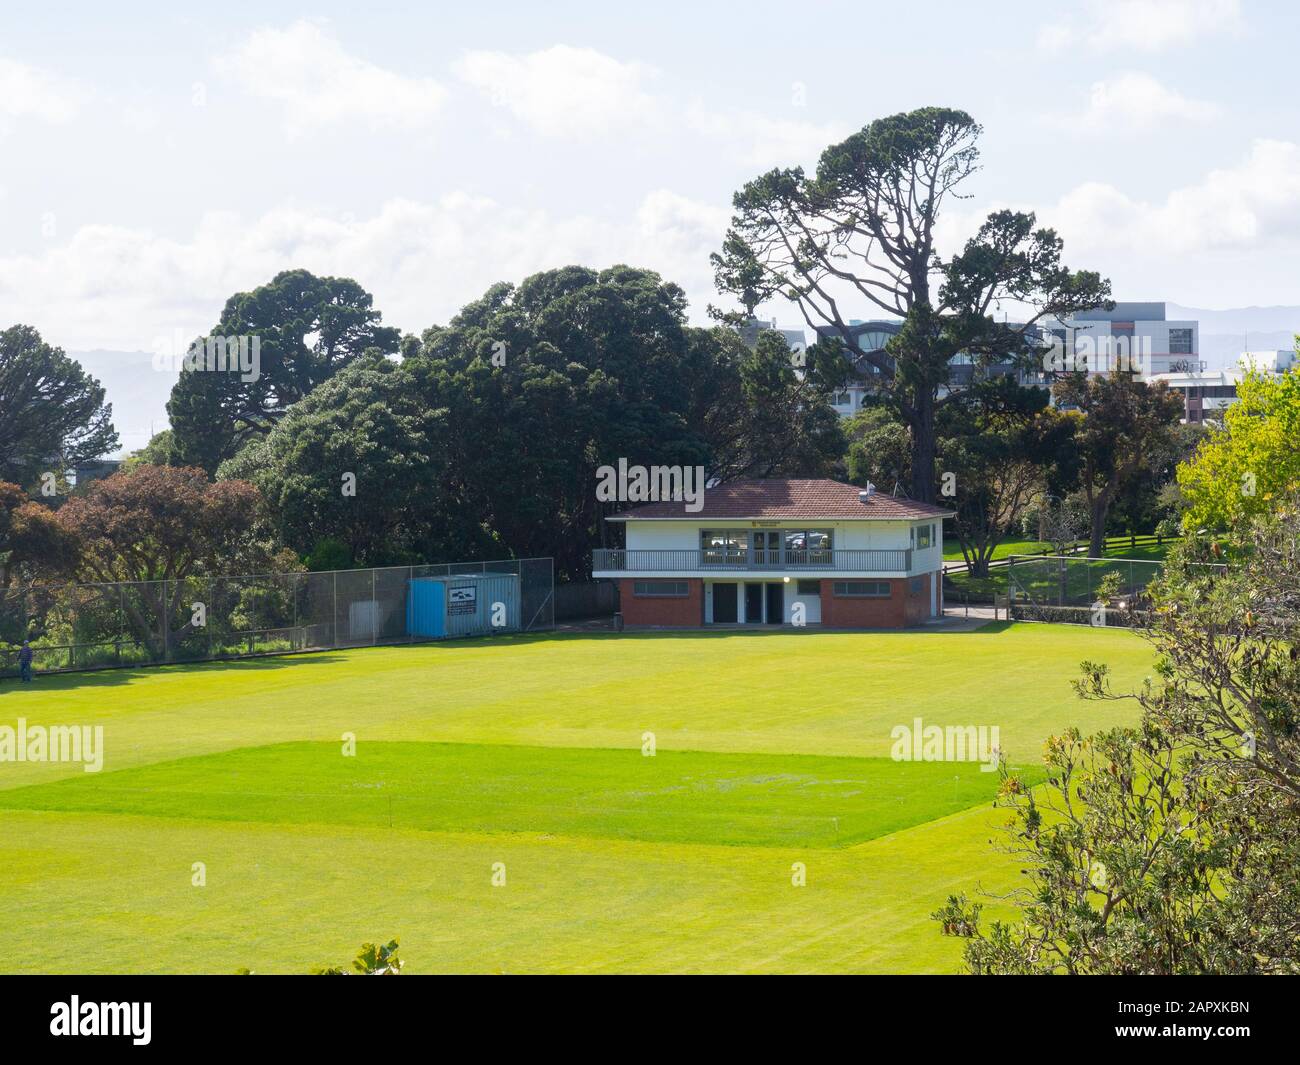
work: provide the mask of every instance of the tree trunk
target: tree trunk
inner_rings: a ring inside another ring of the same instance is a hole
[[[1105,527],[1108,514],[1110,498],[1104,492],[1094,500],[1090,508],[1090,528],[1089,557],[1096,558],[1102,557],[1105,552]]]
[[[913,442],[911,470],[911,497],[918,502],[935,503],[935,468],[936,447],[934,426],[935,420],[935,400],[931,394],[917,395],[913,411],[908,420]]]

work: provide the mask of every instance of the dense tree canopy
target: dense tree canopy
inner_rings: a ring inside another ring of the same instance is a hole
[[[911,468],[911,442],[906,428],[888,408],[878,405],[864,407],[845,421],[847,444],[845,456],[846,473],[850,482],[864,487],[870,482],[888,493],[909,483]]]
[[[248,480],[257,485],[269,506],[278,536],[302,555],[311,552],[324,540],[346,546],[346,552],[332,557],[338,568],[438,559],[484,547],[485,536],[468,528],[458,542],[447,542],[457,516],[450,510],[446,487],[446,412],[425,407],[409,368],[374,354],[361,358],[293,406],[265,439],[254,441],[220,468],[220,477]]]
[[[201,469],[143,464],[133,471],[94,481],[83,494],[74,495],[56,514],[63,529],[77,540],[80,548],[78,576],[92,582],[143,582],[113,601],[125,607],[127,618],[154,658],[168,657],[174,644],[192,628],[189,612],[179,610],[190,576],[218,573],[253,573],[281,567],[283,560],[272,560],[267,544],[259,536],[260,497],[254,485],[233,480],[212,484]]]
[[[825,151],[813,176],[798,168],[772,171],[751,181],[733,197],[734,217],[721,252],[713,257],[718,288],[737,296],[747,312],[776,295],[796,303],[808,324],[840,340],[851,359],[896,410],[912,435],[911,495],[919,500],[934,501],[935,416],[950,393],[952,359],[963,353],[980,363],[1037,358],[1040,352],[1031,327],[1045,315],[1064,316],[1108,302],[1110,285],[1095,273],[1071,271],[1061,263],[1062,243],[1053,230],[1037,227],[1033,214],[995,211],[956,255],[946,261],[936,250],[936,224],[945,203],[977,168],[980,127],[963,111],[931,107],[878,120]],[[882,352],[862,349],[848,312],[865,304],[905,323]],[[1023,322],[1013,326],[992,316],[1005,302],[1029,310]]]
[[[1017,922],[982,925],[980,904],[958,895],[934,914],[946,933],[967,938],[966,963],[976,973],[1167,974],[1300,973],[1300,728],[1300,589],[1300,508],[1292,499],[1274,513],[1233,527],[1228,553],[1240,562],[1229,567],[1203,565],[1218,549],[1191,539],[1179,548],[1149,591],[1149,609],[1134,618],[1157,658],[1156,672],[1138,691],[1113,692],[1105,664],[1084,662],[1079,692],[1092,699],[1131,699],[1142,710],[1139,725],[1086,737],[1073,729],[1046,745],[1047,784],[1033,790],[1008,774],[998,802],[1014,811],[1005,842],[1024,870],[1026,884],[1011,895],[1021,910]]]
[[[0,481],[0,591],[6,590],[21,574],[29,584],[39,575],[47,578],[66,574],[74,571],[78,558],[78,541],[60,525],[53,509],[32,500],[16,485]]]
[[[948,529],[960,544],[971,574],[984,577],[998,544],[1018,525],[1023,514],[1050,486],[1074,475],[1076,421],[1049,406],[1049,396],[1045,389],[1019,386],[1010,376],[979,382],[942,410],[938,427],[939,467],[952,486],[953,496],[940,498],[957,512]]]
[[[35,328],[19,325],[0,332],[0,478],[30,488],[43,472],[57,473],[109,453],[118,446],[118,437],[111,423],[112,407],[104,402],[104,389],[61,349],[45,343]]]
[[[1168,390],[1163,382],[1151,385],[1119,370],[1109,374],[1072,373],[1062,376],[1053,387],[1058,402],[1079,412],[1079,420],[1075,438],[1081,487],[1090,513],[1090,557],[1103,556],[1107,521],[1111,505],[1127,485],[1140,474],[1153,452],[1170,448],[1184,408],[1179,395]]]
[[[591,545],[606,532],[594,493],[596,468],[604,464],[703,466],[713,477],[813,473],[829,469],[843,442],[817,365],[798,373],[779,334],[765,333],[751,352],[732,330],[690,328],[682,290],[650,271],[620,266],[603,271],[569,267],[535,275],[517,286],[497,284],[444,327],[432,328],[403,351],[426,408],[447,410],[448,497],[466,518],[489,530],[501,547],[518,555],[554,556],[560,573],[576,577],[585,572]]]
[[[318,277],[304,270],[290,270],[249,292],[237,293],[229,299],[209,339],[257,341],[258,363],[255,374],[232,368],[183,368],[168,404],[176,463],[197,465],[213,473],[221,461],[234,455],[245,442],[268,432],[289,407],[371,348],[388,355],[398,351],[399,330],[383,326],[370,294],[349,278]]]
[[[1269,512],[1281,500],[1300,489],[1300,370],[1293,370],[1277,379],[1252,373],[1238,387],[1239,401],[1226,410],[1222,426],[1214,426],[1192,462],[1180,468],[1177,479],[1185,501],[1184,528],[1191,532],[1203,528],[1217,531],[1232,528],[1248,517]]]

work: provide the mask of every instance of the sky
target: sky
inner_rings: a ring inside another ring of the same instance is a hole
[[[1222,0],[1088,0],[1079,4],[1007,3],[611,3],[24,4],[0,3],[0,328],[21,321],[68,350],[155,351],[164,340],[210,331],[226,299],[294,266],[354,278],[373,294],[386,322],[412,333],[444,321],[493,283],[568,263],[650,266],[685,288],[697,323],[716,302],[708,259],[726,231],[731,195],[748,180],[775,166],[814,166],[822,149],[878,117],[930,104],[964,108],[983,125],[981,169],[944,220],[944,239],[955,243],[996,207],[1028,208],[1065,238],[1065,262],[1110,277],[1116,297],[1214,308],[1300,303],[1300,125],[1293,51],[1300,32],[1296,4]],[[783,325],[802,325],[793,307],[773,303],[763,311]]]

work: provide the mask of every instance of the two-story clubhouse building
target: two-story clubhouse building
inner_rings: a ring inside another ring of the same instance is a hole
[[[952,511],[831,480],[782,480],[734,481],[704,491],[703,507],[691,513],[683,501],[655,502],[607,518],[625,525],[625,549],[596,549],[593,561],[593,577],[617,580],[625,625],[683,627],[722,624],[802,624],[836,628],[902,628],[942,615],[942,522]]]

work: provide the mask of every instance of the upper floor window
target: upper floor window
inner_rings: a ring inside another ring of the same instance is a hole
[[[700,530],[701,563],[708,565],[732,564],[745,560],[748,552],[748,534],[743,530]]]
[[[832,545],[832,531],[828,529],[802,529],[798,530],[784,530],[786,552],[819,551],[831,550]]]
[[[1169,333],[1169,354],[1193,354],[1193,330],[1189,328],[1170,328]]]
[[[917,528],[916,533],[916,548],[921,549],[930,547],[933,542],[933,525],[927,525]]]

